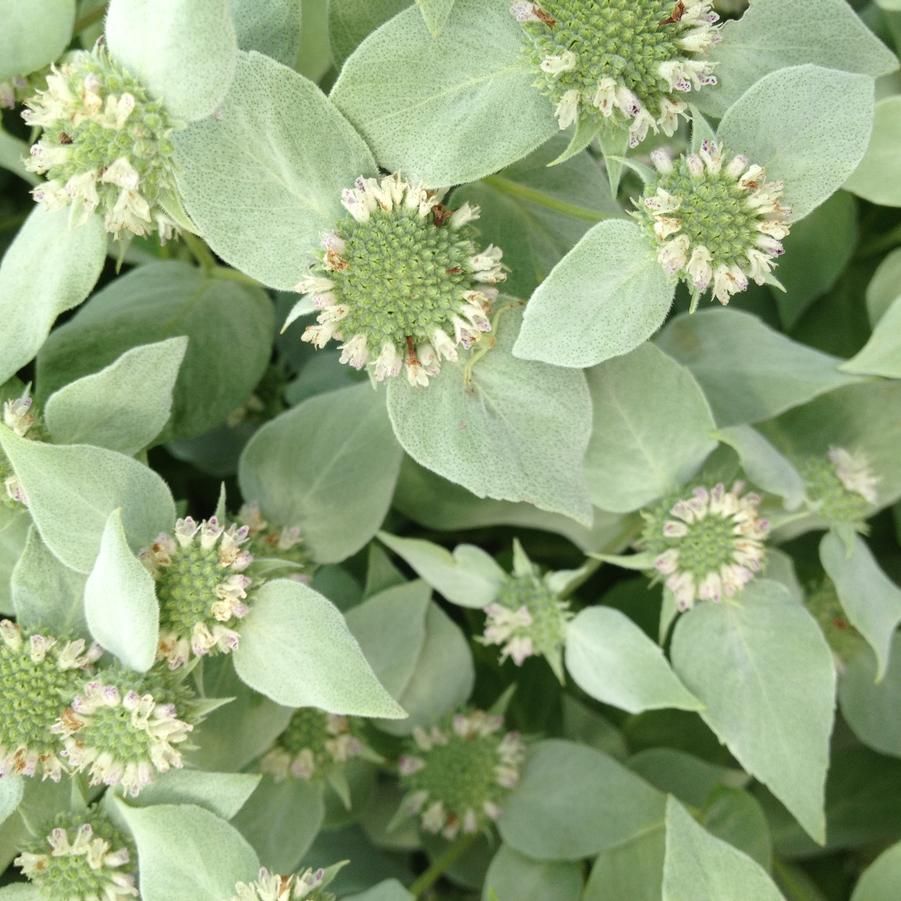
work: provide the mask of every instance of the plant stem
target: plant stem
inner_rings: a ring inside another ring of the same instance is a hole
[[[468,850],[475,840],[478,833],[460,834],[441,856],[436,859],[428,869],[415,880],[408,890],[417,899],[422,897],[428,889],[436,883],[451,865],[457,861]]]
[[[524,199],[571,217],[585,221],[597,223],[611,217],[600,212],[581,206],[556,199],[536,189],[531,188],[499,175],[484,177],[483,182],[501,192]]]
[[[87,13],[75,22],[72,33],[77,34],[97,22],[105,15],[107,7],[106,2],[95,9]]]
[[[189,250],[203,270],[208,274],[218,268],[214,257],[204,241],[187,231],[183,231],[181,235],[182,239]]]

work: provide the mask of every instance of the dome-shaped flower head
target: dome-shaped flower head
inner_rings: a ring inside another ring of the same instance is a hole
[[[137,898],[135,854],[132,842],[118,830],[98,807],[79,813],[64,813],[42,828],[38,837],[26,847],[13,862],[39,891],[40,897],[52,901],[114,901],[118,899]]]
[[[85,672],[103,653],[97,644],[86,647],[84,640],[69,641],[39,633],[24,631],[10,620],[1,620],[0,625],[0,777],[15,774],[34,776],[39,774],[58,782],[64,769],[59,757],[60,743],[52,727],[83,681]]]
[[[273,874],[267,868],[261,868],[257,880],[251,883],[240,882],[235,885],[235,893],[228,901],[299,901],[304,898],[308,901],[333,901],[336,897],[333,893],[324,891],[337,869],[333,867],[328,870],[321,868],[309,868],[299,873],[288,875]]]
[[[301,530],[297,525],[277,527],[264,518],[258,501],[244,503],[234,518],[237,524],[248,529],[248,540],[247,549],[258,562],[266,562],[270,572],[275,566],[274,561],[283,561],[292,568],[292,577],[302,581],[308,581],[313,562],[303,543]]]
[[[253,581],[245,572],[253,561],[253,555],[243,547],[248,542],[250,529],[246,526],[223,526],[215,516],[197,523],[192,517],[177,520],[173,535],[161,534],[153,545],[140,553],[142,561],[155,580],[160,609],[160,633],[159,656],[166,659],[173,669],[185,664],[193,654],[199,656],[217,652],[229,653],[238,646],[239,636],[235,628],[248,611],[247,591]]]
[[[47,434],[40,416],[36,414],[30,394],[30,387],[26,387],[21,396],[7,400],[3,404],[2,418],[5,425],[20,437],[38,441],[46,440]],[[0,448],[0,478],[4,486],[3,502],[12,507],[27,505],[27,497],[4,452]]]
[[[409,791],[401,809],[411,815],[418,815],[423,829],[428,832],[441,834],[450,841],[460,833],[475,833],[499,817],[505,798],[518,783],[525,756],[525,745],[517,732],[503,732],[503,717],[478,710],[455,714],[442,724],[428,729],[416,728],[407,752],[398,760],[402,784]]]
[[[673,135],[677,129],[679,116],[687,113],[686,94],[716,83],[712,64],[706,58],[711,47],[719,40],[718,17],[708,0],[544,0],[540,3],[519,1],[511,3],[511,13],[523,26],[530,40],[529,56],[539,73],[538,87],[548,94],[556,106],[556,116],[561,129],[586,120],[599,126],[605,122],[628,128],[630,146],[635,147],[652,131]]]
[[[310,298],[318,310],[317,324],[306,327],[301,339],[321,349],[331,340],[341,341],[341,361],[360,370],[370,364],[372,377],[378,381],[399,375],[403,368],[411,384],[425,386],[439,371],[442,360],[456,361],[459,347],[469,348],[490,326],[489,312],[497,291],[492,286],[506,279],[501,262],[502,252],[494,245],[480,251],[475,242],[476,232],[470,223],[478,217],[478,208],[466,203],[454,211],[441,204],[445,192],[427,190],[392,174],[381,179],[359,178],[353,187],[343,191],[342,202],[348,213],[322,240],[323,256],[294,289]],[[289,316],[285,327],[306,309],[303,300]]]
[[[102,216],[107,230],[117,238],[158,233],[162,241],[173,235],[174,223],[159,204],[174,192],[171,157],[173,150],[171,135],[174,125],[162,103],[151,98],[141,83],[116,62],[100,44],[92,51],[75,51],[47,76],[46,87],[27,101],[23,117],[28,124],[43,129],[41,138],[32,146],[27,168],[48,177],[32,191],[35,200],[51,210],[71,205],[75,217],[83,222],[96,211]]]
[[[824,456],[810,456],[799,460],[797,466],[806,483],[807,494],[814,508],[822,518],[835,522],[847,523],[861,527],[865,519],[871,514],[878,501],[877,487],[880,479],[875,475],[865,454],[839,447],[831,447]]]
[[[120,785],[127,794],[135,796],[159,774],[182,766],[189,734],[199,720],[192,710],[193,693],[190,688],[167,671],[151,671],[143,675],[116,668],[102,671],[82,685],[68,708],[63,711],[52,730],[63,739],[62,755],[74,771],[88,773],[91,785]]]
[[[709,288],[713,298],[726,305],[732,296],[747,289],[749,282],[779,284],[772,274],[776,259],[784,253],[781,241],[788,235],[790,209],[782,204],[783,186],[782,182],[767,182],[764,169],[740,155],[729,157],[720,145],[705,139],[698,153],[685,155],[674,161],[661,149],[650,154],[658,175],[646,187],[635,215],[658,245],[658,261],[669,276],[682,279],[691,290],[693,309],[701,294]]]
[[[537,567],[528,558],[519,543],[514,543],[514,570],[511,576],[502,583],[495,599],[484,608],[486,620],[481,642],[486,645],[497,645],[501,647],[500,659],[502,663],[509,657],[519,667],[531,656],[544,656],[559,679],[563,679],[562,656],[566,625],[572,615],[567,602],[559,598],[548,577],[542,577]]]
[[[690,609],[697,599],[719,602],[722,598],[735,596],[762,570],[765,557],[764,541],[770,525],[759,514],[760,497],[753,493],[744,493],[744,483],[736,482],[728,492],[721,483],[711,488],[696,487],[691,494],[672,503],[666,501],[656,512],[644,514],[646,523],[641,542],[645,550],[656,555],[653,568],[664,578],[666,587],[671,591],[680,610]]]

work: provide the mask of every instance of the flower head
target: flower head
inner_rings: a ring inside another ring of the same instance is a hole
[[[89,773],[91,785],[120,785],[127,794],[135,796],[159,774],[182,766],[185,744],[197,720],[191,712],[192,691],[165,671],[152,671],[144,675],[118,669],[106,669],[85,683],[54,725],[51,731],[61,736],[64,748],[62,755],[74,771]]]
[[[599,126],[606,121],[629,129],[630,146],[637,146],[650,132],[674,135],[680,115],[685,115],[689,106],[682,98],[689,92],[716,83],[713,64],[705,59],[711,47],[719,41],[718,17],[708,0],[640,0],[544,0],[540,3],[513,2],[510,13],[522,23],[530,41],[529,56],[539,75],[537,86],[552,98],[561,130],[586,118]]]
[[[272,873],[267,868],[260,868],[257,881],[250,883],[236,883],[235,894],[228,901],[296,901],[301,898],[310,901],[334,901],[336,895],[322,891],[334,875],[335,869],[309,868],[299,873],[285,876]]]
[[[503,733],[503,717],[476,710],[454,715],[447,721],[428,730],[417,728],[406,754],[399,759],[399,767],[402,783],[409,793],[403,803],[403,810],[410,815],[418,815],[423,829],[452,840],[459,832],[474,833],[499,817],[504,799],[518,783],[525,754],[525,744],[516,732]]]
[[[69,641],[39,633],[24,631],[10,620],[1,620],[0,625],[0,777],[15,774],[34,776],[40,772],[43,778],[59,781],[64,770],[60,757],[60,743],[52,727],[83,681],[84,673],[103,651],[96,645],[87,646],[82,639]]]
[[[651,154],[659,177],[648,184],[634,214],[657,244],[659,262],[668,275],[686,281],[695,302],[706,289],[722,304],[727,304],[732,296],[747,289],[749,282],[778,284],[772,274],[775,262],[784,252],[781,241],[788,235],[790,210],[782,204],[783,186],[781,182],[767,182],[764,170],[740,155],[728,158],[721,146],[705,140],[698,154],[690,154],[673,161],[661,150]]]
[[[295,525],[279,527],[272,524],[263,517],[259,503],[254,500],[243,505],[235,517],[236,523],[248,529],[249,538],[247,546],[248,550],[259,563],[265,561],[271,570],[277,568],[276,561],[283,561],[292,572],[291,577],[301,581],[309,581],[310,573],[313,567],[313,562],[304,544],[300,527]]]
[[[26,166],[31,171],[47,175],[48,180],[38,185],[32,192],[36,200],[51,210],[69,205],[80,222],[86,221],[95,211],[103,215],[106,229],[116,237],[150,234],[156,230],[163,241],[172,235],[175,224],[159,205],[174,189],[171,160],[173,123],[162,103],[151,98],[142,84],[115,61],[100,44],[92,51],[77,51],[47,76],[46,86],[27,101],[23,117],[28,124],[44,129],[40,140],[33,145]]]
[[[353,187],[344,191],[342,201],[349,214],[322,238],[323,256],[295,287],[320,310],[316,324],[307,327],[301,339],[321,349],[333,339],[341,342],[341,362],[359,369],[369,366],[373,378],[378,381],[397,376],[404,369],[411,384],[425,386],[440,370],[441,360],[457,360],[459,345],[467,349],[490,327],[489,312],[497,291],[493,286],[505,280],[501,251],[493,245],[480,251],[475,243],[476,232],[470,224],[478,215],[478,208],[465,204],[454,211],[441,204],[445,192],[426,190],[393,174],[380,179],[359,177]],[[292,322],[303,302],[289,316],[286,325]]]
[[[2,422],[17,435],[30,440],[41,441],[46,440],[47,434],[40,416],[35,412],[29,386],[28,385],[19,397],[6,400],[3,404]],[[0,479],[4,487],[3,500],[8,506],[19,507],[27,504],[27,497],[4,452],[0,449]]]
[[[646,524],[642,539],[644,548],[656,555],[654,569],[664,578],[666,587],[672,592],[680,610],[690,609],[697,599],[716,601],[737,595],[762,569],[765,557],[764,541],[770,528],[768,522],[759,516],[760,497],[752,493],[743,494],[744,484],[737,481],[728,492],[721,483],[711,488],[696,487],[690,496],[665,504],[655,513],[645,514]]]
[[[199,523],[189,516],[176,522],[174,534],[161,533],[153,545],[141,552],[141,559],[155,580],[160,607],[160,634],[159,657],[165,658],[173,669],[185,664],[192,655],[201,656],[215,652],[229,653],[237,647],[240,638],[235,627],[248,612],[247,591],[253,581],[245,572],[253,561],[253,556],[243,546],[248,542],[250,530],[247,526],[223,526],[215,516]]]
[[[349,760],[368,754],[361,736],[360,726],[355,720],[310,707],[298,709],[293,715],[288,725],[262,759],[260,768],[279,782],[289,778],[305,780],[321,779],[329,776],[342,769]]]
[[[858,451],[852,451],[839,447],[831,447],[824,457],[808,457],[798,461],[798,468],[806,483],[808,496],[817,511],[823,518],[835,522],[843,522],[862,526],[863,521],[871,514],[878,500],[877,487],[880,479],[874,473],[866,456]]]
[[[97,806],[85,812],[60,814],[44,828],[50,831],[33,841],[13,862],[40,892],[40,897],[55,901],[108,901],[140,897],[135,883],[134,847]]]
[[[525,555],[517,543],[515,572],[502,584],[495,600],[484,608],[486,619],[483,635],[479,640],[486,645],[497,645],[501,647],[500,662],[510,658],[519,667],[531,656],[544,655],[557,676],[562,680],[562,649],[565,639],[566,624],[572,616],[567,602],[559,599],[548,583]]]

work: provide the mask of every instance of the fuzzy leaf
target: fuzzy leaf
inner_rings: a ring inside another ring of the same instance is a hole
[[[863,873],[853,892],[851,901],[893,901],[897,897],[898,887],[901,883],[901,841],[882,852],[876,859]]]
[[[846,189],[876,204],[895,207],[901,206],[901,163],[898,158],[897,150],[901,137],[901,97],[891,96],[880,100],[875,107],[875,116],[873,132],[865,156],[846,184]]]
[[[567,625],[565,659],[567,671],[582,690],[595,699],[633,713],[662,708],[676,708],[686,710],[700,710],[703,706],[683,685],[673,672],[661,650],[642,630],[620,611],[606,607],[591,607],[583,610]]]
[[[625,356],[610,360],[590,370],[587,375],[593,403],[593,430],[586,457],[586,475],[592,502],[600,508],[614,512],[632,512],[688,482],[717,445],[712,436],[715,425],[709,405],[692,373],[651,344],[644,344]]]
[[[381,165],[434,187],[473,182],[524,157],[559,131],[549,101],[532,86],[536,77],[522,51],[523,33],[504,3],[486,3],[481,0],[456,0],[447,24],[437,38],[432,37],[419,10],[411,7],[387,22],[362,43],[344,65],[330,96],[367,141]],[[511,128],[498,127],[501,122],[511,123]]]
[[[901,296],[898,296],[878,321],[870,339],[860,352],[841,366],[843,371],[852,373],[874,375],[897,379],[901,378]]]
[[[0,825],[13,814],[22,800],[24,793],[24,778],[13,774],[7,774],[0,782]]]
[[[328,0],[328,20],[331,49],[336,65],[340,68],[346,60],[366,37],[380,26],[409,5],[409,0]]]
[[[293,707],[316,706],[332,713],[375,717],[400,718],[406,715],[377,679],[340,613],[327,599],[302,583],[280,579],[267,582],[255,593],[251,611],[240,627],[241,642],[233,657],[237,673],[248,685],[280,704]]]
[[[45,407],[45,420],[55,442],[61,444],[87,443],[132,455],[151,444],[169,420],[172,408],[172,396],[179,370],[188,345],[188,338],[177,337],[156,343],[136,347],[128,351],[103,370],[70,383],[51,395]]]
[[[238,476],[244,497],[258,500],[264,515],[280,525],[299,526],[305,543],[319,563],[339,562],[362,548],[378,530],[390,506],[402,455],[384,408],[384,396],[374,392],[368,384],[360,384],[312,397],[266,424],[254,435],[241,456]]]
[[[235,78],[217,116],[206,119],[175,135],[177,178],[186,209],[213,250],[227,262],[271,287],[288,290],[299,282],[317,253],[321,232],[332,227],[345,212],[340,202],[342,189],[350,187],[358,176],[374,174],[376,165],[366,145],[315,84],[269,58],[254,52],[240,52]]]
[[[69,210],[46,211],[37,206],[19,231],[0,264],[0,319],[4,324],[0,337],[0,382],[4,382],[34,357],[46,338],[57,316],[81,303],[94,287],[105,262],[107,237],[100,219],[92,216],[83,226],[69,226]],[[21,302],[26,296],[29,303]]]
[[[231,9],[239,48],[246,51],[254,50],[264,54],[291,68],[297,64],[301,38],[302,0],[267,0],[266,4],[254,0],[230,0]]]
[[[111,0],[106,18],[105,36],[112,55],[140,78],[153,95],[163,100],[169,111],[177,118],[190,121],[204,118],[212,113],[221,102],[235,73],[237,45],[229,0]]]
[[[446,25],[453,9],[454,0],[416,0],[417,5],[429,30],[433,37],[437,37]]]
[[[150,784],[144,787],[138,797],[128,802],[136,806],[147,807],[165,804],[193,804],[227,820],[232,819],[245,804],[260,782],[261,776],[255,773],[232,773],[212,772],[194,769],[186,770],[173,769],[161,774]]]
[[[154,579],[129,547],[123,524],[121,509],[115,509],[109,516],[101,538],[99,553],[85,585],[85,614],[91,634],[100,645],[113,654],[127,667],[145,673],[153,664],[157,651],[159,635],[159,606],[156,596]]]
[[[579,901],[582,890],[582,876],[580,863],[572,862],[538,862],[518,853],[503,844],[493,858],[485,876],[485,888],[482,895],[483,901],[489,901],[489,891],[494,891],[499,899],[515,898],[519,901]]]
[[[672,644],[672,665],[687,687],[706,705],[700,715],[746,770],[766,785],[818,843],[825,840],[824,789],[834,711],[835,676],[832,654],[815,621],[805,609],[793,601],[787,589],[777,583],[758,579],[746,588],[734,604],[702,603],[678,621]]]
[[[23,3],[18,0],[0,0],[0,21],[4,22],[0,36],[0,81],[15,76],[24,76],[44,67],[58,58],[65,49],[71,38],[76,12],[76,0],[44,0],[40,3]]]
[[[747,91],[725,114],[718,129],[718,137],[733,153],[741,152],[754,162],[765,167],[769,178],[784,180],[786,200],[793,220],[802,219],[838,190],[859,165],[865,154],[872,130],[875,86],[871,77],[807,65],[787,68],[767,75]]]
[[[516,359],[510,352],[520,320],[517,310],[502,313],[496,333],[497,345],[473,366],[471,386],[465,383],[463,364],[446,364],[427,390],[412,388],[405,379],[392,379],[388,392],[388,410],[397,436],[407,453],[422,465],[459,484],[477,496],[530,503],[546,511],[561,513],[586,524],[591,521],[591,511],[581,466],[591,427],[590,399],[583,374]]]
[[[595,225],[557,265],[532,296],[526,309],[521,333],[513,350],[517,357],[577,368],[591,366],[632,351],[655,333],[662,324],[672,303],[674,289],[656,259],[653,244],[633,221],[609,220]]]
[[[27,496],[30,512],[41,537],[51,551],[66,565],[79,572],[89,573],[94,564],[109,515],[117,508],[122,508],[124,529],[131,547],[137,548],[151,543],[160,532],[170,530],[175,517],[175,506],[169,489],[160,476],[142,464],[117,452],[85,445],[56,446],[20,438],[4,426],[0,426],[0,444],[8,457]]]

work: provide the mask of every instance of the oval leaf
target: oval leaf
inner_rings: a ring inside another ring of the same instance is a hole
[[[880,100],[875,107],[875,118],[873,132],[865,156],[845,185],[846,189],[876,204],[896,207],[901,206],[901,160],[897,151],[901,138],[901,96],[892,96]]]
[[[0,81],[15,76],[27,75],[51,63],[61,55],[71,38],[76,12],[76,0],[44,0],[40,3],[23,3],[18,0],[0,0],[0,21],[4,22],[0,36]]]
[[[845,372],[874,375],[897,379],[901,379],[901,295],[895,299],[876,324],[871,338],[860,352],[840,367]]]
[[[520,854],[503,844],[492,860],[484,879],[483,901],[490,901],[493,892],[498,899],[515,899],[519,901],[579,901],[582,890],[582,878],[581,865],[575,862],[538,862]]]

